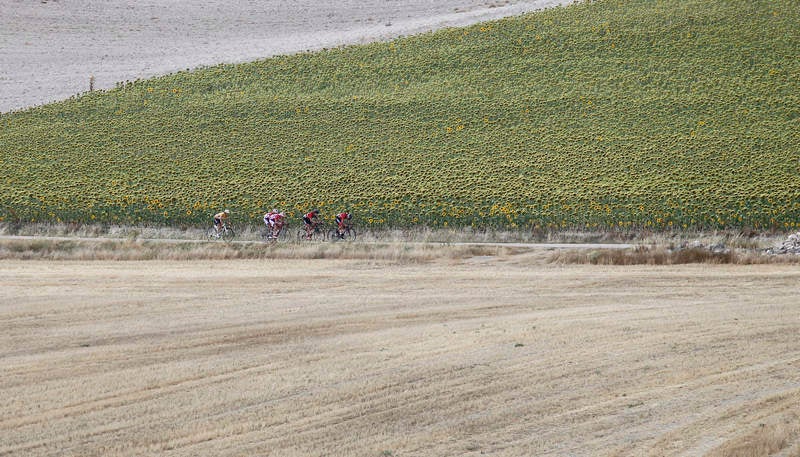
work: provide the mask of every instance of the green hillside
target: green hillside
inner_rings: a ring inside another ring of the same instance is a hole
[[[237,220],[254,221],[273,206],[295,213],[317,206],[326,214],[350,208],[365,226],[429,225],[528,227],[716,228],[721,227],[796,228],[800,223],[800,3],[796,0],[610,0],[581,4],[459,29],[452,29],[381,43],[275,58],[249,64],[220,66],[132,83],[108,92],[95,92],[64,102],[0,116],[0,219],[18,221],[90,221],[167,224],[206,223],[211,213],[228,206]]]

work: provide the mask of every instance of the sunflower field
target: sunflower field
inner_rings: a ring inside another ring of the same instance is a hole
[[[738,227],[796,229],[800,222],[800,4],[797,0],[601,0],[485,23],[382,42],[272,58],[252,63],[216,66],[122,84],[113,90],[85,93],[62,102],[0,115],[0,220],[24,222],[48,221],[170,225],[207,223],[211,215],[227,206],[238,221],[256,220],[267,210],[277,207],[296,217],[315,206],[327,217],[341,210],[351,210],[362,225],[376,227],[439,226],[508,228],[707,229]]]

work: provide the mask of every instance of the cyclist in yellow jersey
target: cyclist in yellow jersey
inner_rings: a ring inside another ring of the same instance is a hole
[[[221,230],[223,222],[225,222],[229,219],[230,215],[230,209],[226,209],[221,212],[214,215],[213,220],[215,229],[218,233]]]

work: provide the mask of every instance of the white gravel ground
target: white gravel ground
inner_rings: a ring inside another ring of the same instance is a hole
[[[569,3],[573,0],[195,0],[146,0],[136,1],[110,0],[0,0],[0,112],[7,112],[63,99],[88,90],[90,76],[94,75],[96,89],[112,88],[117,82],[148,77],[225,62],[244,62],[281,54],[391,38],[451,26],[459,26]]]

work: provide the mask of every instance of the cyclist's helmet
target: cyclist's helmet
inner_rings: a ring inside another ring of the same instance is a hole
[[[230,210],[229,209],[225,209],[224,212],[226,214],[230,214]]]
[[[315,214],[320,214],[320,211],[317,209],[315,209],[311,212]]]
[[[346,216],[347,219],[352,219],[352,214],[348,212]]]
[[[272,210],[271,212],[276,214],[277,212],[278,214],[278,210],[276,209],[272,209]]]

